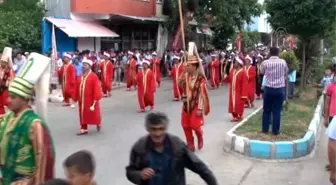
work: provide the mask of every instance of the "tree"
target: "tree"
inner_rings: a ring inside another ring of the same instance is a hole
[[[224,48],[228,45],[229,40],[235,33],[240,31],[245,23],[251,23],[251,18],[260,14],[262,9],[260,3],[259,5],[258,0],[215,0],[205,1],[201,0],[197,1],[190,0],[186,4],[186,2],[182,0],[183,4],[183,13],[187,12],[190,2],[191,1],[198,4],[194,8],[194,17],[199,25],[205,24],[209,25],[212,29],[214,33],[213,34],[212,44],[217,48]],[[178,4],[177,0],[172,0],[172,13],[166,25],[170,32],[170,33],[174,33],[176,29],[178,24],[180,23],[179,19]]]
[[[336,11],[335,6],[336,5],[334,0],[310,0],[306,1],[298,0],[266,0],[265,3],[266,11],[269,15],[268,21],[272,27],[275,31],[280,30],[284,30],[289,34],[298,35],[302,43],[302,75],[304,79],[306,76],[306,46],[311,38],[316,36],[321,37],[326,36],[324,35],[335,26],[335,15]],[[306,84],[306,80],[301,78],[300,91],[304,89]]]
[[[0,5],[0,21],[1,19],[0,28],[0,50],[2,51],[4,47],[9,46],[26,51],[40,51],[41,45],[41,27],[42,19],[44,15],[44,9],[43,4],[40,3],[40,0],[9,0]]]

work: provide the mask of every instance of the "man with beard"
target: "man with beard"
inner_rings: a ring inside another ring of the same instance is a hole
[[[0,135],[0,160],[2,176],[2,185],[11,185],[15,184],[26,185],[39,185],[48,180],[53,178],[55,155],[54,147],[50,133],[45,122],[46,118],[50,75],[50,58],[44,56],[36,53],[32,53],[29,59],[22,67],[19,74],[15,77],[8,90],[10,94],[8,101],[8,108],[12,111],[4,117],[1,124]],[[32,110],[29,103],[33,95],[33,88],[35,89],[36,95],[36,105],[37,113]]]
[[[141,138],[135,143],[131,150],[129,164],[126,168],[126,175],[128,180],[133,183],[139,185],[164,185],[186,185],[185,168],[187,168],[200,176],[205,181],[207,185],[217,185],[217,181],[212,172],[193,152],[189,150],[183,141],[176,136],[167,133],[169,121],[166,115],[158,112],[159,113],[151,113],[146,116],[145,125],[148,135]]]

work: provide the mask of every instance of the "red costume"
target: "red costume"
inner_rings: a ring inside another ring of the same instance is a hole
[[[101,74],[102,90],[104,95],[110,94],[112,89],[113,73],[113,63],[109,60],[100,63]]]
[[[136,78],[137,78],[138,88],[137,90],[138,94],[138,100],[140,108],[140,112],[144,112],[146,107],[149,106],[153,109],[154,105],[154,94],[156,90],[155,82],[155,78],[153,72],[149,69],[141,69],[143,70],[139,70],[139,71]]]
[[[176,101],[181,99],[181,94],[183,93],[183,89],[178,86],[178,80],[180,76],[183,72],[184,70],[184,66],[182,62],[174,64],[170,73],[171,76],[173,80],[173,88],[174,100],[176,100]]]
[[[93,72],[89,72],[87,75],[83,74],[77,84],[76,96],[76,100],[78,100],[79,108],[79,113],[81,128],[81,132],[79,135],[83,134],[87,134],[88,130],[88,125],[97,125],[97,130],[99,131],[100,130],[101,120],[100,103],[99,102],[102,96],[102,92],[99,79],[97,75]]]
[[[211,87],[214,88],[218,88],[220,84],[220,64],[222,64],[218,61],[220,60],[214,59],[216,60],[211,61],[209,65],[210,75]]]
[[[245,105],[248,107],[254,107],[254,103],[256,88],[256,70],[254,66],[250,65],[249,66],[245,66],[245,71],[247,76],[248,84],[247,88],[248,94],[247,92],[248,98],[246,100]]]
[[[201,149],[203,148],[203,133],[202,126],[204,123],[204,115],[208,115],[210,111],[210,107],[208,94],[206,86],[206,79],[204,75],[200,71],[194,76],[189,75],[191,74],[186,73],[181,76],[179,80],[179,87],[183,88],[183,93],[182,97],[183,101],[182,114],[181,121],[182,125],[186,138],[188,146],[191,150],[195,151],[193,132],[194,131],[198,139],[198,148]],[[188,56],[188,64],[194,64],[199,63],[198,58],[194,56]],[[198,67],[202,67],[201,63]]]
[[[160,62],[160,59],[155,57],[155,59],[154,57],[151,61],[151,68],[155,78],[155,80],[158,85],[159,86],[160,86],[161,80]]]
[[[10,84],[14,78],[15,77],[15,73],[9,66],[7,69],[2,67],[0,69],[0,115],[6,114],[5,113],[5,106],[8,106],[8,97],[9,95],[8,88]]]
[[[136,71],[137,61],[133,58],[129,60],[127,66],[127,72],[126,70],[127,75],[126,80],[127,78],[127,82],[126,86],[129,91],[132,86],[134,86],[136,89],[137,84],[136,83],[136,77],[137,73]]]
[[[74,66],[70,63],[68,64],[63,64],[63,65],[59,71],[58,74],[62,79],[62,91],[64,99],[64,101],[66,105],[70,105],[70,98],[73,99],[74,99],[73,97],[75,92],[76,84],[76,71]]]
[[[230,83],[229,102],[229,113],[232,113],[233,117],[233,121],[239,121],[242,119],[244,111],[244,103],[247,97],[247,77],[244,68],[240,68],[242,69],[232,69],[229,75],[225,77],[225,81],[229,83]]]

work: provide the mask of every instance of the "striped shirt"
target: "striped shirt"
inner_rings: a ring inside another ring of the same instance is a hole
[[[261,64],[261,73],[265,75],[266,77],[266,87],[273,88],[281,88],[285,87],[286,81],[286,76],[288,72],[288,67],[286,61],[276,56],[273,56],[266,60]]]

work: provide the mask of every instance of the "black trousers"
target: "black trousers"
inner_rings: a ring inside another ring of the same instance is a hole
[[[263,92],[261,88],[262,85],[263,75],[258,75],[260,76],[256,76],[256,92],[257,96],[260,96]]]

